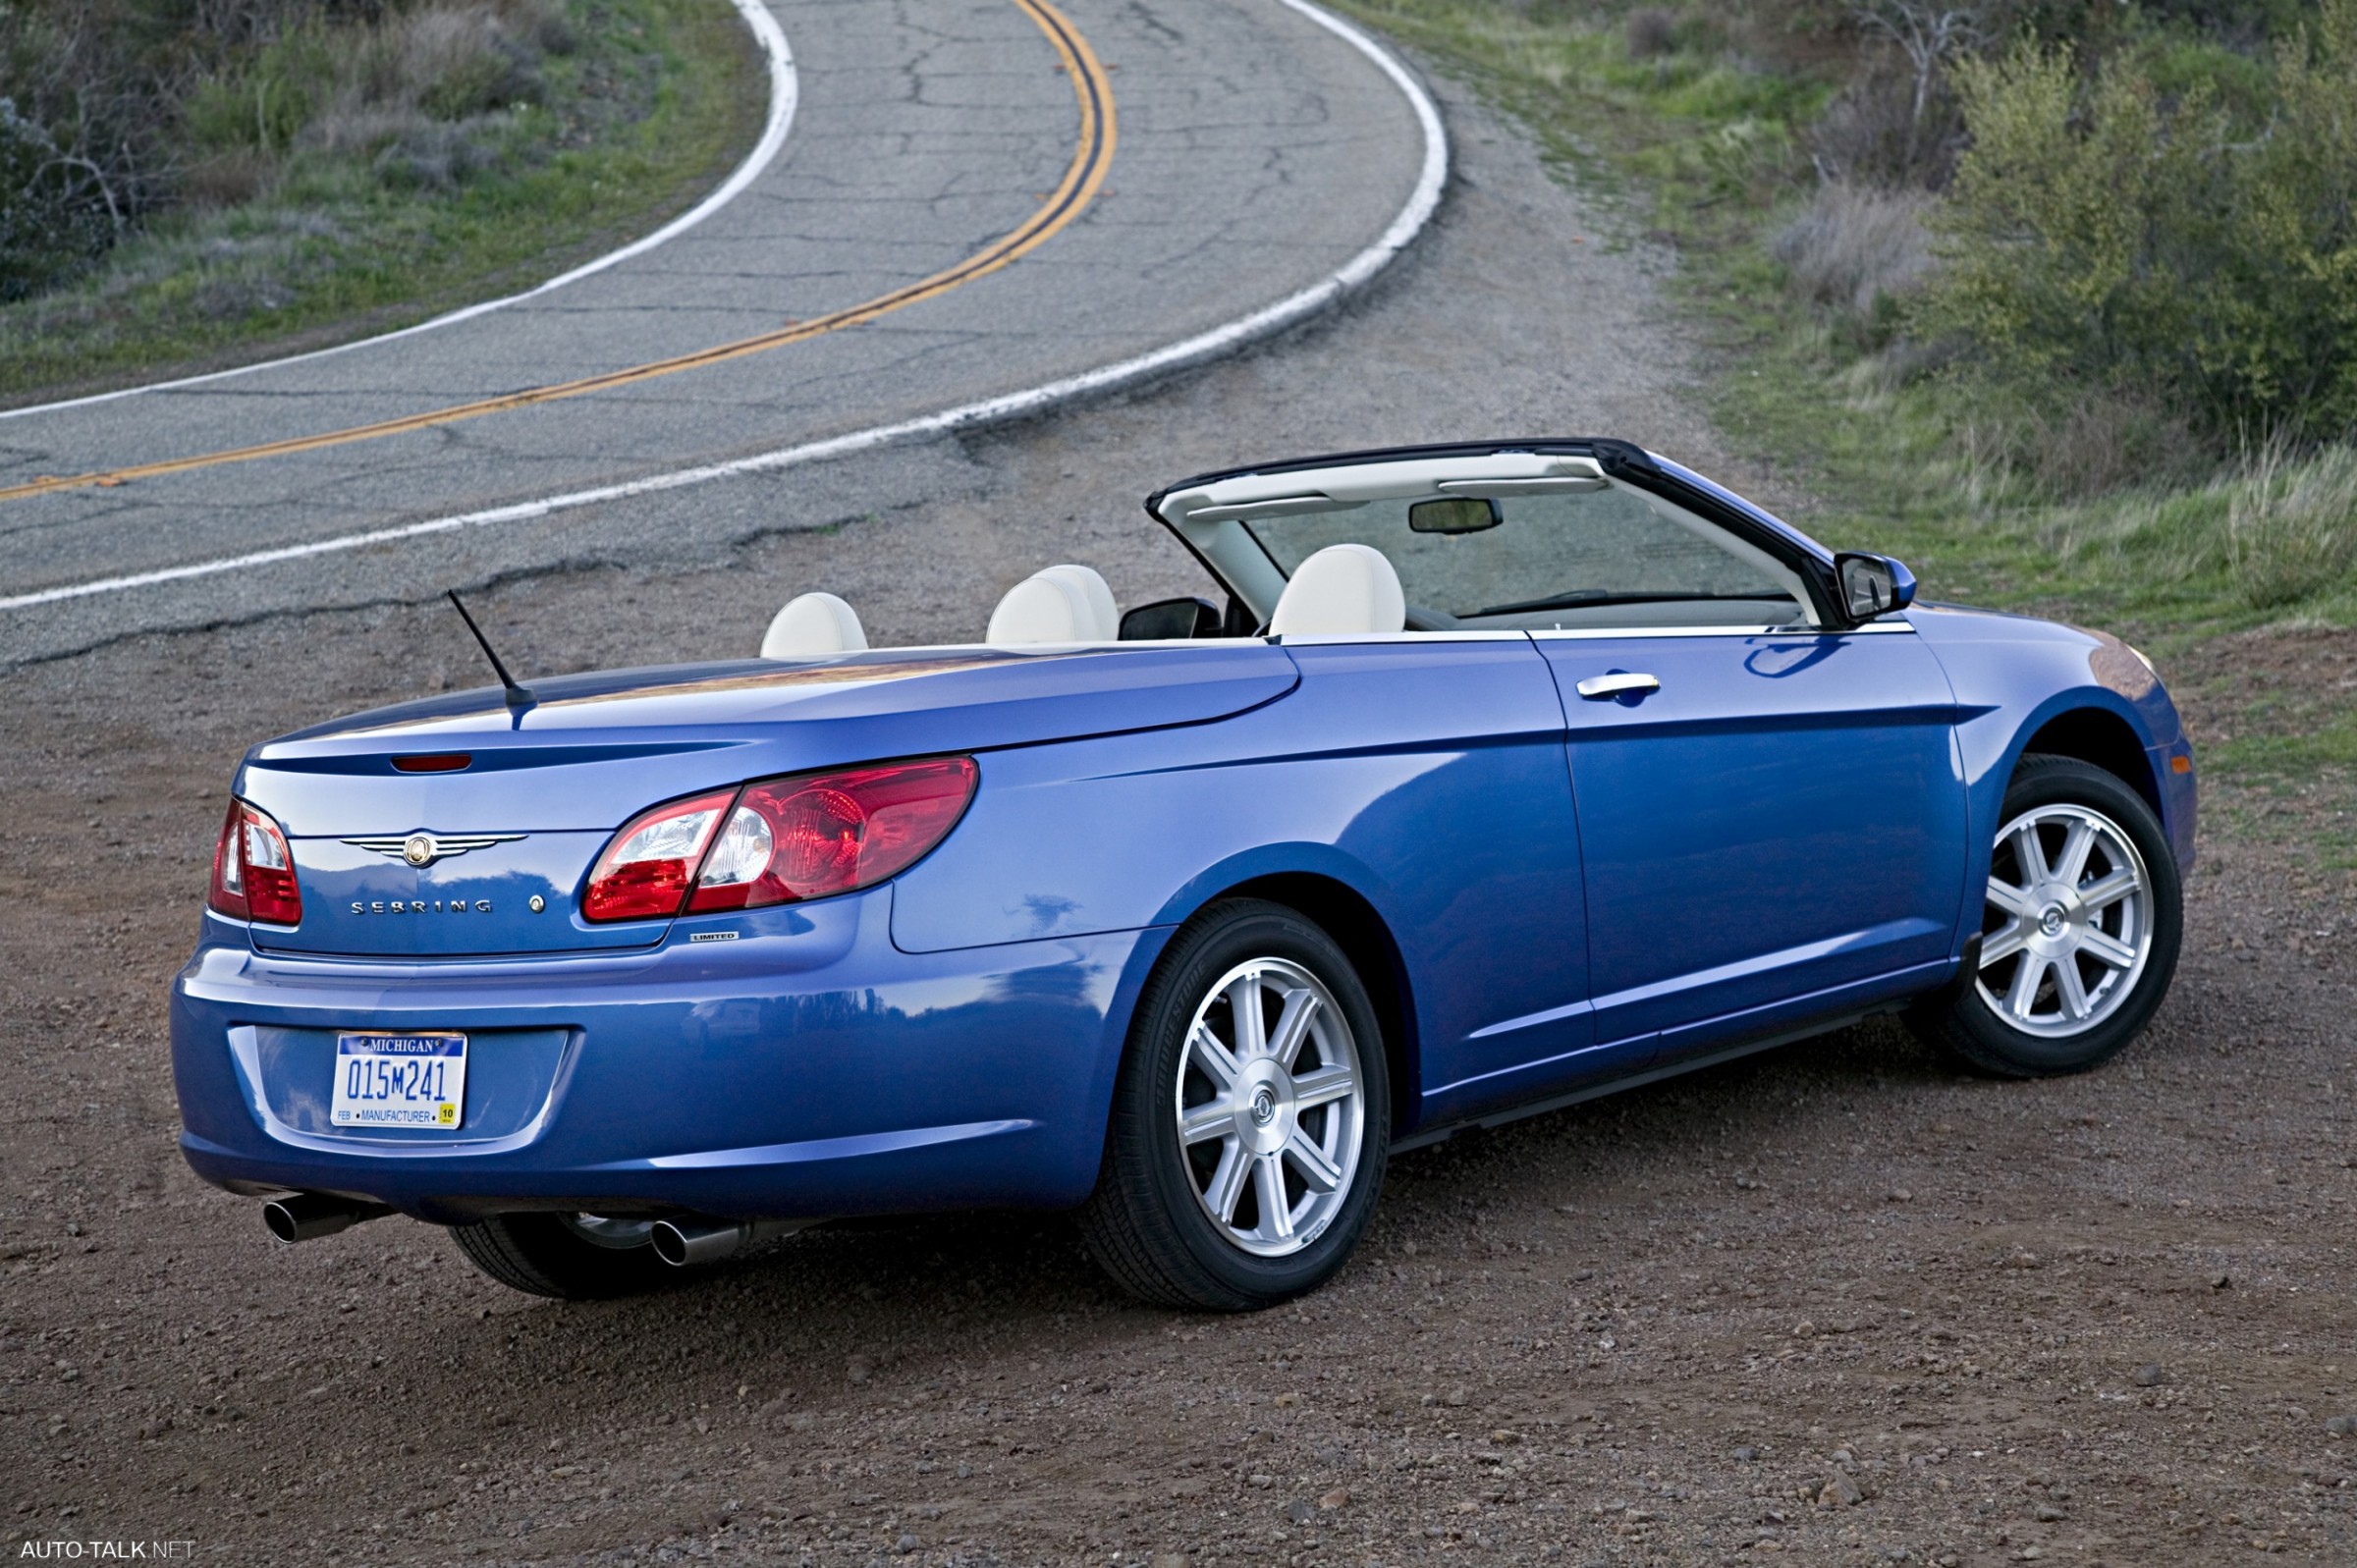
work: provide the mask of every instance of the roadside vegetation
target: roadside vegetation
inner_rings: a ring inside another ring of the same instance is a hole
[[[685,206],[719,177],[757,131],[766,91],[741,26],[728,6],[691,0],[0,0],[0,401],[12,402],[338,341],[524,286]]]
[[[1723,430],[1812,496],[1811,528],[1831,541],[1904,557],[1935,594],[2118,628],[2168,666],[2225,633],[2357,625],[2357,0],[2156,0],[2142,7],[2015,0],[1777,0],[1671,9],[1588,0],[1343,0],[1348,8],[1482,89],[1532,127],[1551,155],[1617,198],[1628,228],[1680,248],[1682,297],[1713,348],[1707,388]],[[2209,771],[2285,788],[2357,781],[2357,699],[2314,692],[2204,752]],[[2357,854],[2344,801],[2335,853]]]

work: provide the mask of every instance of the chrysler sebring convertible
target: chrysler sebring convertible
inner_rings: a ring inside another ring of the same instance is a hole
[[[2105,633],[1916,600],[1911,573],[1884,556],[1833,552],[1703,476],[1618,440],[1462,443],[1285,461],[1192,477],[1146,502],[1207,573],[1206,595],[1121,609],[1088,567],[1049,566],[974,615],[976,644],[870,649],[853,606],[814,591],[781,609],[755,658],[516,682],[381,709],[257,745],[238,771],[195,952],[172,990],[173,1052],[188,1162],[297,1241],[396,1213],[448,1227],[470,1261],[512,1287],[565,1298],[631,1292],[757,1239],[835,1218],[1000,1207],[1077,1211],[1091,1251],[1124,1287],[1173,1306],[1252,1309],[1312,1289],[1347,1260],[1396,1152],[1891,1012],[1979,1071],[2026,1077],[2091,1068],[2142,1030],[2172,979],[2196,817],[2194,761],[2175,708],[2143,656]]]

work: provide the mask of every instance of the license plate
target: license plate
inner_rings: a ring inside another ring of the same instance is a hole
[[[467,1042],[465,1035],[442,1033],[405,1035],[353,1033],[339,1035],[331,1106],[331,1123],[338,1126],[455,1129],[462,1125]]]

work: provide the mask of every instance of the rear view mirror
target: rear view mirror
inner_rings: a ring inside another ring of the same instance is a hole
[[[1223,619],[1220,611],[1205,598],[1190,596],[1154,602],[1132,608],[1120,618],[1118,636],[1121,641],[1174,640],[1220,636]]]
[[[1504,520],[1494,500],[1483,498],[1452,497],[1413,503],[1408,510],[1409,530],[1416,533],[1453,535],[1474,533],[1498,526]]]
[[[1913,574],[1900,563],[1892,559],[1865,553],[1843,553],[1836,556],[1835,566],[1844,612],[1851,623],[1862,623],[1881,616],[1904,610],[1913,602],[1916,584]]]

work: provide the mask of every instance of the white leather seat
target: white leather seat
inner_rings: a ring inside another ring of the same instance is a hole
[[[1360,543],[1342,543],[1322,549],[1304,560],[1292,573],[1271,619],[1272,634],[1323,634],[1399,633],[1405,626],[1405,598],[1395,568],[1380,551]]]
[[[869,646],[856,613],[844,599],[829,593],[808,591],[791,600],[774,617],[759,648],[761,658],[786,658],[824,655],[864,650]]]
[[[1111,641],[1119,635],[1119,610],[1111,590],[1099,573],[1084,566],[1067,564],[1045,568],[1013,587],[994,609],[984,640],[998,646]]]

